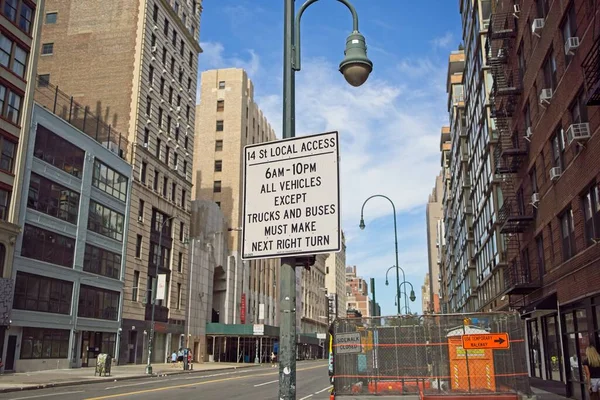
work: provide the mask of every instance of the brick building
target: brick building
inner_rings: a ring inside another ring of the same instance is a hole
[[[492,72],[494,83],[490,95],[490,105],[498,140],[493,159],[493,173],[502,190],[497,221],[504,243],[500,256],[504,294],[509,299],[509,307],[520,311],[526,320],[529,368],[533,384],[578,399],[585,398],[586,389],[581,364],[587,344],[600,345],[600,190],[600,134],[600,74],[600,29],[596,20],[600,11],[596,1],[578,0],[569,1],[527,0],[519,2],[499,1],[490,18],[484,65]]]

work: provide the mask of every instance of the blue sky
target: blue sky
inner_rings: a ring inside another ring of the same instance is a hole
[[[431,0],[426,3],[402,0],[352,0],[359,16],[361,33],[366,37],[369,56],[374,64],[374,70],[366,84],[358,88],[348,86],[338,70],[347,37],[352,27],[350,12],[335,0],[321,0],[306,10],[302,20],[302,70],[296,76],[297,136],[336,130],[340,132],[342,219],[347,241],[347,265],[358,265],[359,274],[367,280],[372,277],[376,278],[377,299],[384,315],[394,314],[395,276],[390,270],[390,286],[384,286],[386,270],[395,263],[392,206],[383,199],[372,199],[365,208],[366,230],[359,231],[360,208],[364,200],[372,194],[385,194],[396,203],[398,223],[399,262],[418,295],[411,307],[412,312],[421,312],[420,290],[428,267],[426,240],[425,205],[440,170],[439,136],[441,127],[448,122],[445,86],[448,54],[460,44],[460,17],[457,0]],[[200,70],[233,67],[245,68],[255,85],[255,99],[281,138],[283,18],[283,0],[205,0],[200,36],[204,53],[200,55]]]

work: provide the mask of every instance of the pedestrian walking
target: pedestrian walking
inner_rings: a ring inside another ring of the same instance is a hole
[[[588,387],[590,394],[590,400],[600,400],[600,356],[594,346],[590,345],[586,348],[586,358],[582,364],[584,369]]]
[[[173,365],[173,367],[176,367],[177,365],[177,352],[175,351],[174,350],[171,356],[171,362]]]
[[[276,358],[276,356],[274,352],[271,352],[270,359],[271,357],[271,366],[272,368],[276,366],[275,364]]]

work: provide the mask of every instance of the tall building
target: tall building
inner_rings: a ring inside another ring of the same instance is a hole
[[[447,223],[450,212],[452,201],[451,190],[452,192],[452,178],[450,169],[451,165],[451,152],[452,148],[450,131],[450,127],[442,127],[441,131],[440,140],[441,163],[443,182],[443,200],[442,198],[443,213],[442,220],[438,226],[438,236],[440,240],[438,251],[438,258],[440,261],[440,272],[438,276],[433,278],[438,280],[440,289],[439,291],[440,307],[442,313],[450,313],[449,301],[450,277],[454,259],[447,245],[445,232],[448,226]]]
[[[54,113],[69,103],[63,97],[54,108],[48,104],[35,104],[32,116],[32,127],[26,149],[23,186],[28,188],[28,193],[20,198],[19,225],[24,228],[16,241],[12,275],[15,281],[11,327],[7,330],[5,369],[20,372],[48,369],[94,366],[99,352],[118,357],[125,271],[126,236],[130,206],[132,167],[124,160],[87,132],[83,132]]]
[[[243,205],[243,154],[245,145],[276,140],[275,132],[254,100],[254,86],[243,69],[227,69],[204,71],[201,76],[200,103],[197,108],[196,138],[194,152],[194,164],[193,177],[194,187],[193,198],[214,201],[221,207],[229,225],[229,240],[230,262],[233,266],[236,307],[230,311],[226,311],[222,321],[229,324],[242,323],[262,323],[275,326],[278,319],[278,281],[280,260],[275,259],[241,262],[241,233]]]
[[[35,86],[36,71],[39,51],[39,40],[43,2],[39,0],[27,1],[22,0],[4,4],[0,21],[0,46],[3,52],[0,58],[0,99],[2,100],[0,110],[0,147],[1,151],[0,164],[0,299],[0,354],[5,361],[5,332],[10,327],[14,275],[12,270],[16,239],[21,230],[19,223],[20,204],[23,193],[22,177],[25,172],[25,163]]]
[[[196,87],[199,52],[199,31],[202,1],[132,0],[110,0],[99,2],[47,0],[38,73],[41,80],[49,82],[74,95],[75,100],[90,110],[113,129],[123,132],[129,144],[125,156],[134,167],[134,175],[129,226],[121,340],[120,363],[144,361],[151,330],[151,298],[158,277],[165,277],[165,299],[158,300],[154,319],[157,323],[153,343],[153,362],[164,361],[166,355],[183,344],[187,298],[188,249],[187,240],[190,221],[190,202],[194,138]]]
[[[308,269],[302,267],[302,296],[297,301],[296,308],[302,310],[301,325],[301,333],[325,333],[328,329],[328,313],[327,290],[325,286],[326,268],[326,259],[331,256],[327,254],[318,254],[315,259],[315,263]]]
[[[326,269],[325,286],[327,290],[328,296],[331,296],[334,303],[331,311],[337,316],[341,317],[345,315],[346,307],[346,281],[345,277],[346,261],[346,250],[345,237],[343,231],[341,233],[341,251],[336,253],[331,253],[326,260]]]
[[[600,286],[600,198],[598,153],[600,149],[600,32],[597,25],[600,9],[595,1],[560,2],[545,0],[524,0],[515,5],[510,1],[499,1],[491,16],[486,47],[486,63],[494,78],[490,101],[497,133],[498,145],[494,154],[493,172],[501,183],[503,198],[498,204],[499,211],[497,224],[504,240],[502,290],[511,308],[519,310],[526,321],[529,369],[533,384],[576,399],[588,398],[582,366],[588,344],[600,347],[600,298],[597,291]]]
[[[357,274],[357,266],[346,267],[346,310],[357,310],[362,317],[369,317],[373,315],[372,300],[369,296],[368,285],[366,281]]]
[[[428,313],[432,313],[431,300],[432,295],[431,291],[430,280],[430,274],[429,272],[425,274],[424,282],[421,288],[421,293],[422,309],[424,314]]]
[[[443,196],[443,178],[441,174],[436,177],[435,185],[427,203],[426,210],[427,240],[429,269],[428,276],[429,280],[427,296],[428,306],[422,309],[423,312],[440,313],[440,305],[439,294],[440,286],[438,278],[440,271],[440,261],[438,253],[438,249],[441,238],[438,235],[440,226],[442,222],[443,210],[442,204]]]

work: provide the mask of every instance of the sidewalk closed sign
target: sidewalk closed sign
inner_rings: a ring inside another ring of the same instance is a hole
[[[326,133],[246,146],[244,153],[244,214],[242,234],[242,259],[274,258],[312,254],[336,252],[340,250],[340,209],[338,132]]]
[[[357,333],[338,333],[334,335],[335,346],[335,350],[336,354],[348,354],[361,353],[361,338],[360,333],[356,332]]]

